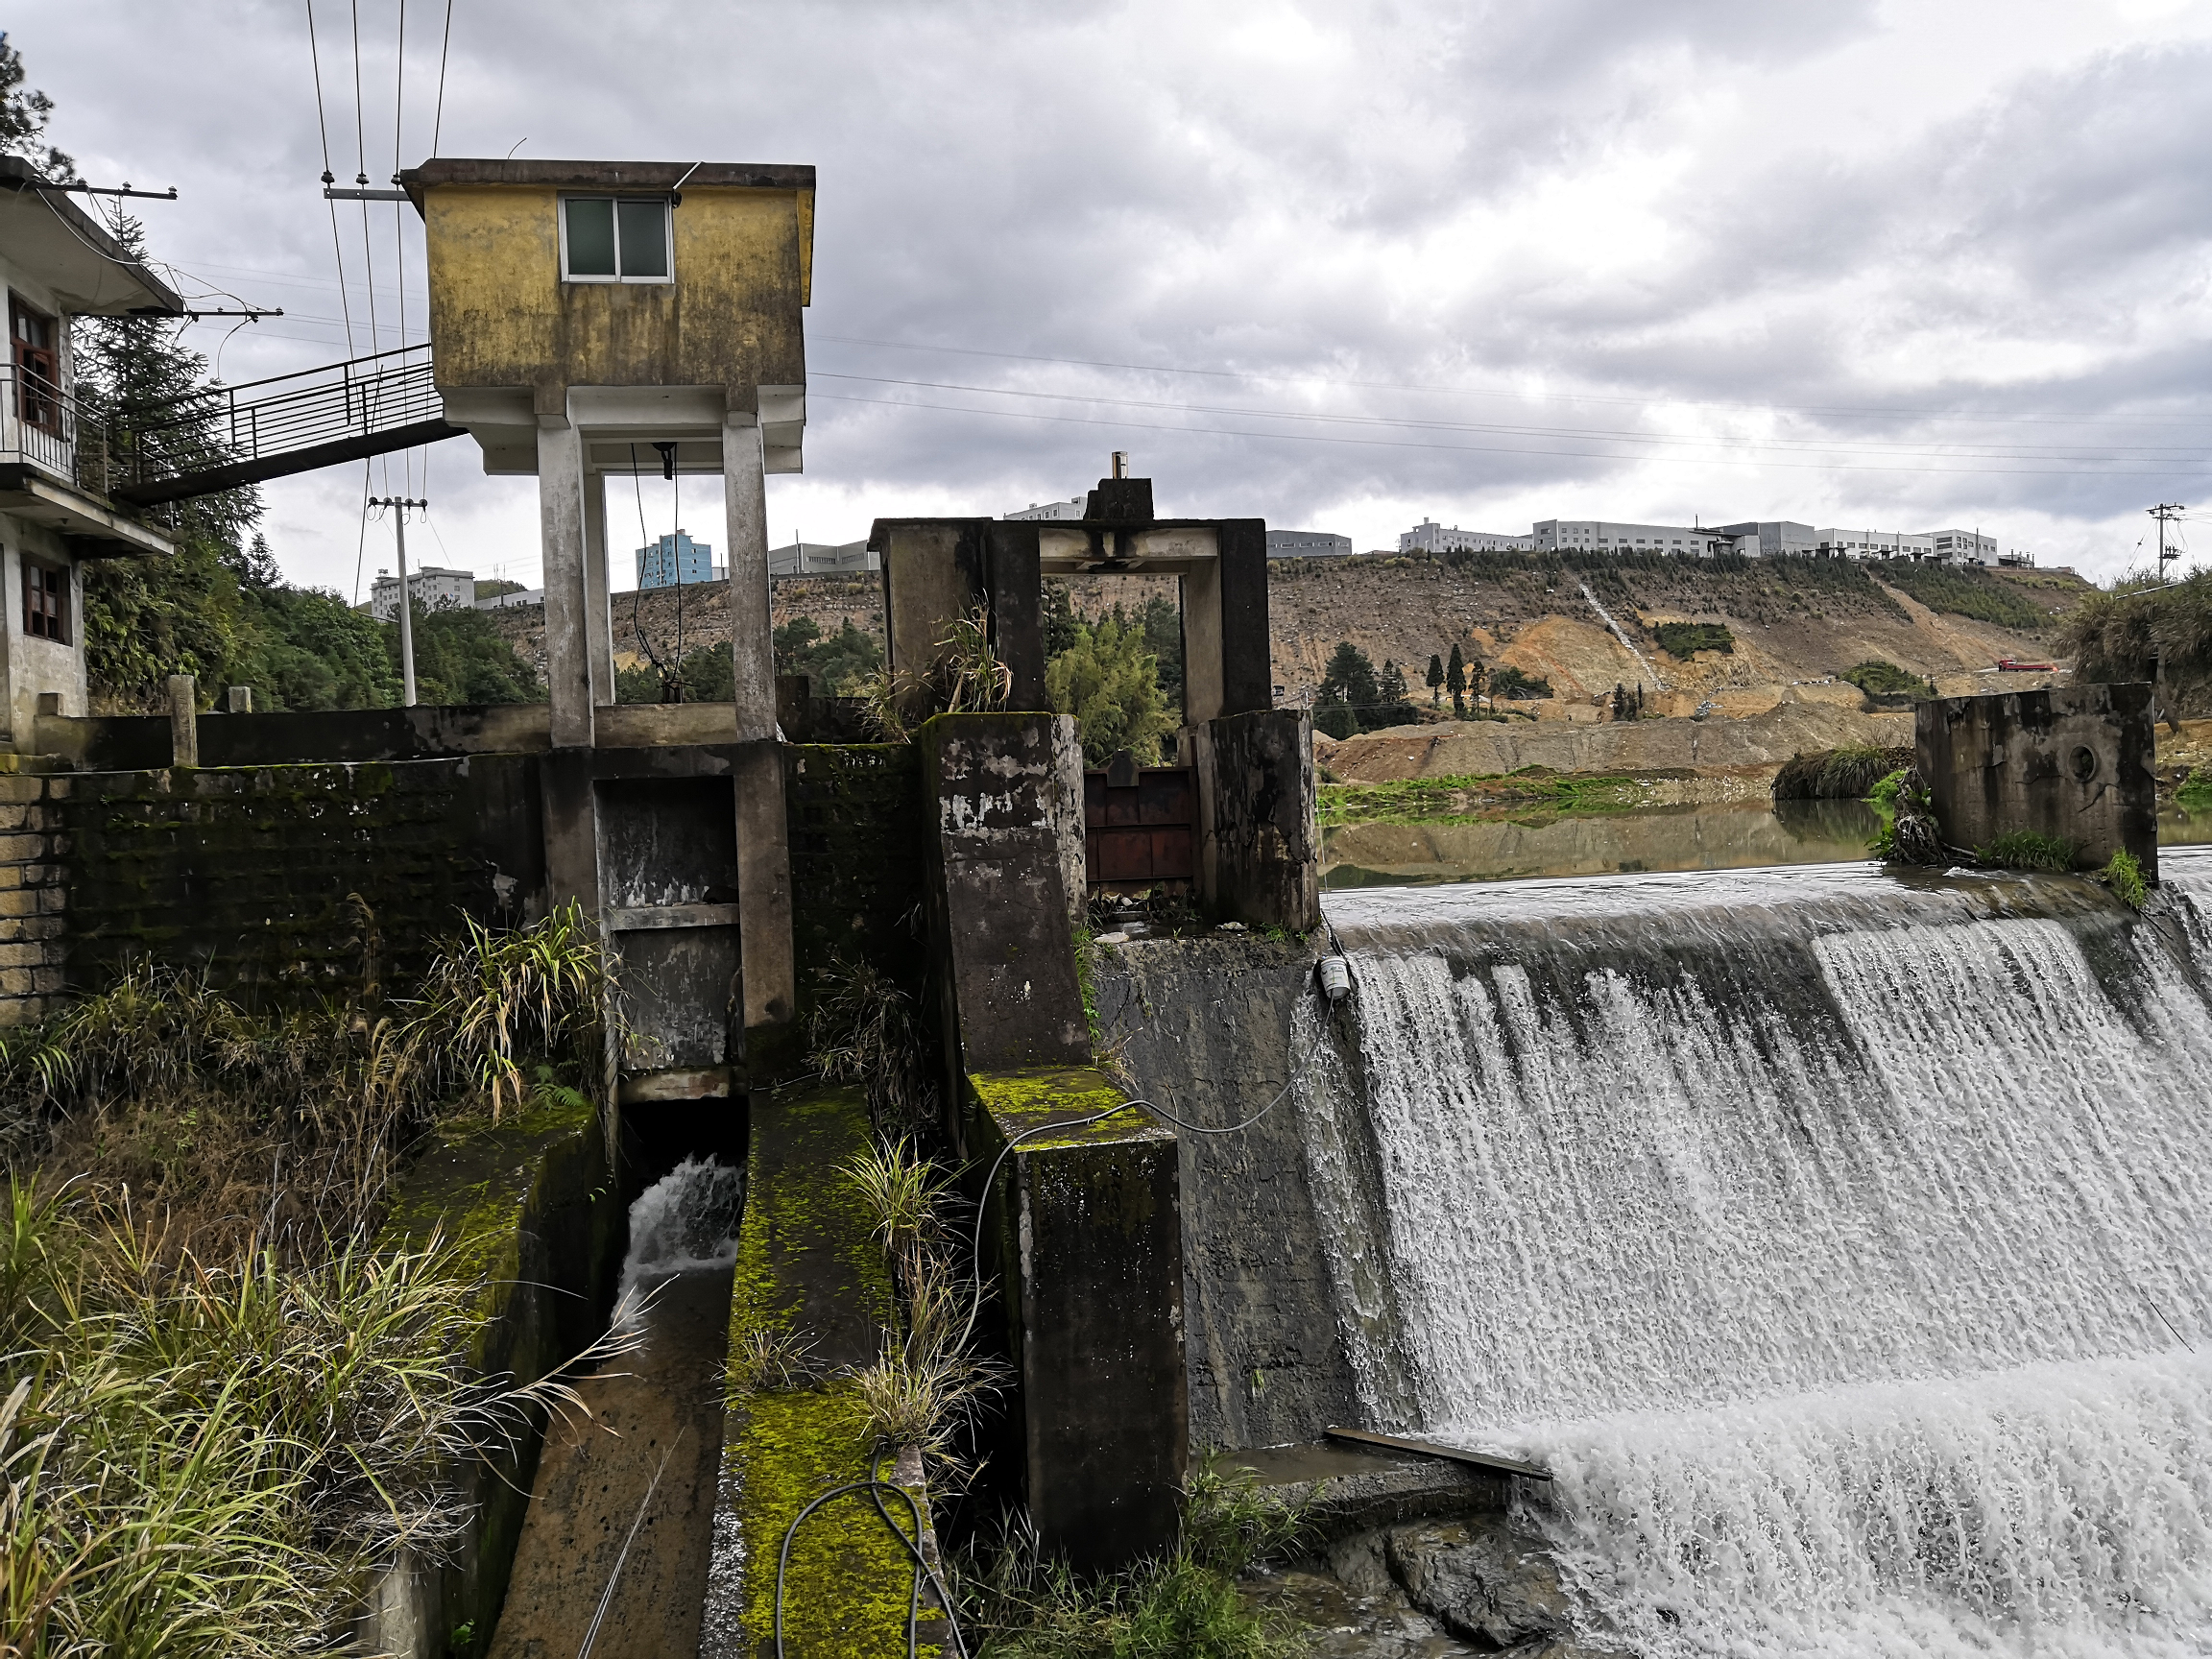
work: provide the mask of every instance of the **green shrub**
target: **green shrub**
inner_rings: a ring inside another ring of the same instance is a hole
[[[1142,619],[1108,616],[1077,629],[1076,643],[1050,660],[1046,666],[1046,690],[1054,711],[1074,716],[1087,763],[1101,767],[1118,751],[1127,748],[1142,765],[1159,765],[1164,742],[1180,725],[1180,709],[1168,708],[1158,682],[1156,658],[1147,645]]]
[[[1839,678],[1858,686],[1869,695],[1924,694],[1930,689],[1925,679],[1885,660],[1868,659],[1841,672]]]
[[[2192,810],[2204,810],[2212,807],[2212,770],[2200,766],[2193,770],[2178,787],[2176,798],[2180,805]]]
[[[1912,762],[1912,751],[1908,748],[1884,748],[1868,745],[1846,745],[1828,751],[1794,757],[1778,771],[1773,786],[1774,800],[1835,799],[1864,799],[1886,775],[1892,775]]]
[[[1357,734],[1359,729],[1358,718],[1351,708],[1341,702],[1324,701],[1315,703],[1313,709],[1314,728],[1334,739],[1345,739]]]
[[[1671,656],[1686,660],[1698,651],[1711,650],[1726,654],[1733,654],[1734,637],[1725,625],[1677,622],[1656,624],[1653,633],[1659,646]]]
[[[2147,884],[2140,861],[2125,849],[2116,850],[2099,876],[2120,900],[2134,910],[2141,911],[2147,900]]]
[[[2074,868],[2080,844],[2068,837],[2054,836],[2032,830],[2011,830],[1998,835],[1985,845],[1975,849],[1976,855],[1984,865],[2014,870],[2065,872]]]
[[[1490,675],[1489,692],[1492,699],[1527,700],[1554,697],[1553,689],[1547,678],[1529,675],[1517,667],[1501,666]]]
[[[2046,611],[2009,583],[1978,569],[1921,561],[1887,560],[1870,566],[1875,577],[1910,595],[1932,611],[1958,614],[2009,628],[2038,632],[2052,620]]]

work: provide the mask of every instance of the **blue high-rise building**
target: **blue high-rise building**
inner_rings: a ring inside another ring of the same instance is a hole
[[[638,589],[646,589],[712,581],[711,545],[693,541],[682,528],[637,551]]]

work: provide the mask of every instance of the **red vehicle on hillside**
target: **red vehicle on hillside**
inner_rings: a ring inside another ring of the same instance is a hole
[[[2009,672],[2057,672],[2056,664],[2028,661],[2008,658],[1998,661],[1995,666],[1999,671]]]

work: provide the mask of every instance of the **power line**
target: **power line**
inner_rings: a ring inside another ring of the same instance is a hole
[[[1070,423],[1126,429],[1278,441],[1568,458],[1592,461],[1671,465],[1733,466],[1805,470],[1895,472],[1969,476],[2120,477],[2124,476],[2198,477],[2202,473],[2133,469],[1938,468],[1752,460],[1658,455],[1633,455],[1506,445],[1456,445],[1310,433],[1251,431],[1120,420],[1102,420],[1032,411],[981,409],[854,395],[821,394],[819,399],[995,418]]]
[[[1345,415],[1105,397],[1094,395],[1035,392],[1004,388],[816,372],[809,377],[1093,405],[1306,422],[1647,444],[1670,444],[1835,453],[2003,460],[2157,460],[2169,455],[2212,461],[2212,452],[2198,446],[2133,445],[2092,453],[2021,453],[2057,448],[2052,445],[1948,445],[1938,448],[1887,445],[1871,446],[1845,442],[1800,439],[1743,439],[1684,434],[1642,433],[1629,429],[1530,426],[1497,423],[1441,421],[1380,416]]]
[[[453,0],[447,0],[442,44],[431,155],[435,156],[439,152],[442,122],[443,98],[449,50],[453,5]]]
[[[1982,413],[1846,406],[1804,406],[1673,397],[1625,397],[1597,394],[1344,380],[1298,374],[1271,374],[1241,371],[1082,359],[810,333],[813,341],[1070,366],[1158,373],[1463,397],[1502,397],[1522,400],[1551,397],[1571,401],[1650,407],[1653,403],[1817,416],[1854,415],[1892,419],[1972,421],[2004,424],[2080,424],[2084,423],[2202,424],[2204,418],[2131,417],[2022,417]]]

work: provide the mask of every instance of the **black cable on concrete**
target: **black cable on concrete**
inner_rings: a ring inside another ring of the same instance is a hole
[[[957,1623],[951,1593],[939,1571],[930,1564],[920,1547],[923,1520],[918,1501],[902,1486],[880,1480],[881,1451],[880,1447],[872,1455],[871,1477],[876,1485],[870,1494],[879,1514],[915,1561],[917,1571],[909,1609],[909,1650],[914,1647],[920,1591],[924,1573],[935,1587],[941,1600],[955,1653],[965,1659],[968,1651]],[[907,1500],[917,1529],[911,1539],[899,1530],[883,1505],[880,1487],[888,1484]]]
[[[915,1555],[917,1560],[916,1588],[911,1600],[907,1635],[907,1659],[917,1659],[917,1633],[920,1575],[926,1565],[920,1558],[918,1542],[907,1540],[880,1507],[880,1490],[896,1493],[913,1508],[918,1535],[921,1524],[919,1506],[912,1494],[894,1483],[873,1479],[840,1485],[817,1497],[803,1508],[786,1529],[780,1551],[774,1601],[774,1648],[778,1659],[786,1659],[783,1639],[783,1613],[788,1559],[792,1543],[801,1525],[813,1512],[838,1497],[867,1491],[873,1496],[887,1524]],[[948,1621],[951,1623],[950,1598],[946,1596]],[[941,1578],[937,1580],[940,1596],[946,1595]]]

